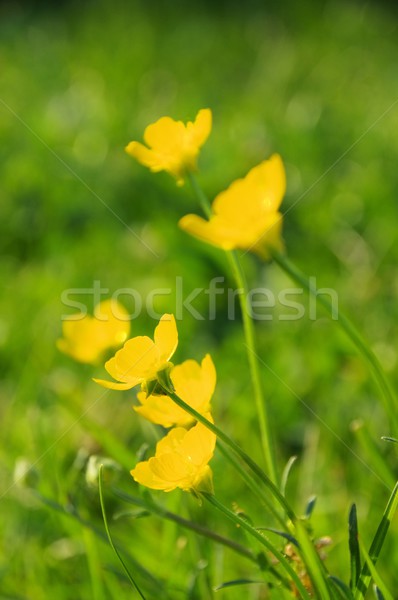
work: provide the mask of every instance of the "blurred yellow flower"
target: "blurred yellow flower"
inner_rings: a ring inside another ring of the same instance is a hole
[[[205,142],[211,132],[212,114],[210,109],[202,109],[198,113],[194,122],[189,122],[185,125],[182,121],[176,121],[166,115],[146,128],[144,134],[144,140],[147,146],[135,141],[130,142],[124,150],[153,172],[166,171],[177,179],[177,185],[183,185],[186,171],[196,171],[197,159],[200,148]]]
[[[177,395],[198,412],[202,414],[209,412],[211,399],[216,385],[216,371],[210,355],[206,355],[200,364],[194,360],[188,360],[174,367],[169,374]],[[178,406],[167,396],[154,394],[148,396],[142,391],[136,395],[142,406],[135,406],[134,410],[142,416],[152,422],[166,427],[190,425],[194,420],[188,413]]]
[[[215,199],[212,206],[213,214],[208,221],[194,214],[187,215],[180,220],[179,225],[183,230],[204,241],[226,250],[239,248],[253,251],[265,259],[270,259],[269,248],[283,250],[283,243],[281,237],[283,215],[278,210],[285,192],[286,186],[285,171],[280,155],[274,154],[267,160],[250,170],[247,176],[232,183],[228,189],[220,193]]]
[[[208,464],[213,455],[217,436],[200,423],[199,423],[188,431],[181,427],[174,428],[157,444],[155,456],[146,461],[138,463],[131,473],[134,479],[139,483],[149,488],[161,490],[168,492],[178,488],[187,491],[213,493],[212,472]],[[207,418],[212,421],[211,416],[207,414]]]
[[[117,382],[95,379],[95,382],[107,388],[124,390],[129,389],[140,383],[156,379],[157,373],[167,366],[169,360],[174,353],[178,343],[178,335],[174,316],[170,314],[164,314],[154,331],[154,341],[146,336],[138,336],[127,341],[124,345],[104,366],[107,371]]]
[[[96,364],[102,357],[106,350],[119,346],[127,339],[130,332],[130,326],[129,315],[122,305],[115,300],[106,300],[96,305],[93,317],[83,313],[75,315],[70,319],[63,321],[62,326],[63,337],[56,341],[58,349],[72,357],[79,362]]]

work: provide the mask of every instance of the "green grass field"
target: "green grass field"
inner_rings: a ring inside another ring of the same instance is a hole
[[[206,288],[213,277],[225,277],[225,287],[235,287],[222,252],[189,237],[176,226],[179,217],[199,210],[189,184],[179,188],[166,173],[152,174],[123,152],[129,140],[141,140],[145,126],[166,114],[187,122],[203,107],[213,109],[213,132],[200,154],[198,180],[210,198],[276,151],[286,165],[288,188],[282,205],[287,256],[321,287],[336,291],[340,309],[350,316],[381,363],[393,387],[398,390],[398,253],[397,200],[398,122],[397,15],[393,5],[355,2],[247,3],[174,2],[92,2],[54,6],[0,3],[0,281],[0,415],[1,421],[0,464],[1,494],[0,599],[5,600],[103,600],[137,598],[106,538],[96,485],[86,480],[86,466],[91,454],[109,458],[122,466],[104,486],[110,528],[147,599],[233,600],[294,597],[259,583],[229,587],[215,593],[214,588],[229,580],[262,580],[258,567],[226,548],[128,504],[112,492],[113,485],[136,497],[146,497],[128,473],[149,446],[149,455],[160,432],[133,413],[134,392],[104,391],[91,378],[104,376],[103,367],[80,365],[57,350],[62,316],[74,311],[65,306],[65,290],[90,289],[97,281],[109,297],[117,290],[132,288],[145,299],[155,288],[172,290],[156,297],[156,312],[176,312],[178,285],[187,297],[194,288]],[[381,436],[398,436],[390,427],[376,382],[352,342],[320,306],[316,307],[299,289],[295,298],[305,309],[299,320],[285,320],[286,309],[277,302],[256,325],[263,383],[270,414],[280,473],[292,455],[296,456],[285,494],[297,513],[304,514],[309,498],[318,497],[311,521],[314,537],[331,536],[325,564],[330,572],[349,584],[348,512],[356,502],[361,538],[368,549],[397,477],[397,446],[381,440]],[[212,404],[215,421],[261,463],[258,427],[238,305],[235,319],[228,319],[226,293],[218,297],[216,320],[207,319],[209,297],[202,292],[192,304],[206,318],[197,321],[185,308],[178,323],[180,339],[176,362],[211,354],[217,369],[218,384]],[[259,546],[209,506],[201,506],[189,493],[151,493],[158,504],[259,552]],[[257,526],[270,526],[269,516],[218,452],[212,462],[216,495],[229,507],[236,506]],[[265,287],[275,293],[297,286],[275,263],[265,264],[247,253],[242,260],[251,288]],[[379,574],[394,599],[398,597],[397,520],[392,523],[377,565]],[[132,324],[132,335],[152,335],[155,322],[143,309]],[[93,294],[71,292],[72,296],[93,309]],[[136,307],[128,291],[119,298],[132,313]],[[29,477],[20,477],[24,461],[33,466]],[[270,532],[269,539],[283,549],[284,541]]]

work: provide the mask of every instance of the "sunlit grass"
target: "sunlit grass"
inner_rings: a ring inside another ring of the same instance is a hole
[[[111,291],[131,286],[145,295],[155,288],[174,287],[177,275],[188,292],[227,272],[225,261],[214,248],[206,248],[177,229],[177,219],[198,208],[189,187],[180,189],[164,174],[153,175],[131,161],[122,148],[132,139],[141,139],[144,126],[166,113],[185,120],[194,118],[199,106],[211,106],[217,125],[200,160],[200,182],[210,199],[273,152],[281,153],[287,169],[284,236],[290,257],[323,287],[336,288],[341,305],[366,336],[393,384],[397,385],[397,238],[396,215],[397,163],[396,46],[393,9],[370,4],[310,3],[266,11],[258,2],[247,8],[178,5],[156,9],[124,3],[41,8],[37,13],[11,4],[1,6],[0,183],[1,262],[0,333],[2,442],[0,446],[3,545],[0,551],[1,595],[7,598],[130,598],[130,589],[108,546],[82,530],[81,522],[42,503],[12,481],[15,465],[22,456],[36,467],[41,494],[67,509],[76,506],[80,516],[104,533],[97,491],[85,482],[85,463],[90,454],[106,455],[124,465],[119,486],[135,495],[138,491],[126,468],[135,466],[142,443],[155,444],[156,432],[133,414],[131,394],[103,393],[90,379],[102,375],[101,369],[76,365],[55,348],[61,334],[62,292],[69,288],[90,287],[95,279]],[[300,321],[277,320],[281,307],[267,311],[274,318],[258,323],[259,352],[269,367],[262,370],[262,380],[279,444],[276,457],[280,466],[297,454],[287,486],[287,497],[301,515],[312,493],[318,497],[312,520],[315,536],[331,535],[327,567],[348,582],[349,572],[347,519],[351,503],[356,502],[361,535],[368,549],[396,478],[396,450],[379,437],[392,434],[378,398],[378,390],[352,344],[319,307],[316,320],[310,321],[307,297],[298,295],[307,311]],[[178,588],[175,598],[211,598],[211,587],[239,577],[258,577],[256,569],[236,556],[155,517],[121,517],[111,525],[113,533],[140,563]],[[217,368],[218,384],[213,403],[216,417],[249,454],[258,456],[257,417],[249,401],[250,378],[242,346],[241,322],[225,318],[226,298],[220,297],[217,321],[199,321],[185,314],[177,360],[200,359],[210,350]],[[218,455],[212,464],[216,489],[228,507],[234,502],[257,523],[263,520],[262,511],[228,465]],[[246,544],[246,536],[188,497],[176,495],[160,499],[171,510]],[[244,256],[243,262],[250,284],[278,291],[293,284],[274,264],[266,267]],[[381,578],[393,591],[397,565],[394,522],[377,568]],[[133,336],[153,331],[153,320],[145,315],[133,325]],[[159,314],[173,310],[175,293],[157,298]],[[373,454],[352,425],[360,418],[377,454]],[[123,501],[108,498],[108,517],[127,509]],[[217,592],[216,598],[242,598],[240,587]],[[206,315],[207,297],[200,295],[194,306]],[[261,598],[261,586],[246,587],[249,598]],[[132,298],[126,298],[126,308],[134,310]],[[383,472],[374,456],[383,457]]]

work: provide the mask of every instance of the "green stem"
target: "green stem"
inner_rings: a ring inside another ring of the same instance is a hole
[[[254,391],[254,395],[259,422],[262,446],[269,475],[273,482],[277,482],[275,460],[270,429],[269,419],[266,406],[263,395],[258,358],[258,353],[256,349],[255,334],[253,322],[247,310],[248,288],[245,275],[236,252],[232,251],[228,253],[228,258],[239,290],[243,290],[239,295],[246,344],[246,348]]]
[[[343,314],[339,308],[338,315],[330,300],[323,295],[318,295],[316,290],[309,279],[285,256],[273,249],[270,249],[273,259],[290,277],[300,285],[321,304],[336,321],[348,336],[354,344],[359,352],[370,367],[372,373],[382,393],[385,409],[391,423],[398,432],[398,415],[396,398],[388,380],[379,361],[359,332],[348,317]]]
[[[203,424],[211,431],[227,446],[233,450],[246,464],[255,475],[266,485],[285,512],[287,516],[292,522],[296,522],[296,516],[284,497],[278,488],[270,478],[244,450],[231,438],[210,421],[185,402],[175,393],[171,383],[165,371],[158,372],[158,379],[160,384],[163,388],[165,393],[180,407],[187,412],[196,420]]]
[[[245,470],[241,464],[222,444],[218,444],[218,449],[223,455],[233,466],[239,473],[250,489],[255,493],[285,531],[290,532],[284,519],[278,511],[267,493]]]
[[[192,172],[188,172],[188,178],[193,190],[206,217],[210,218],[212,214],[211,206],[209,201],[207,197],[201,188]]]
[[[101,465],[99,471],[99,477],[98,481],[99,485],[99,493],[101,509],[104,522],[105,529],[108,537],[109,542],[112,548],[124,569],[125,572],[134,589],[135,589],[142,600],[145,600],[145,597],[141,591],[138,585],[132,576],[127,566],[114,543],[109,529],[107,517],[105,509],[103,493],[102,486],[102,475],[103,465]]]
[[[93,600],[105,600],[105,593],[103,585],[103,574],[101,562],[98,555],[98,547],[93,533],[87,529],[83,529],[82,534],[85,547],[87,560],[91,583]]]
[[[285,570],[290,576],[302,599],[310,600],[310,596],[304,587],[300,579],[289,562],[282,553],[277,550],[259,531],[242,518],[230,510],[217,500],[213,495],[206,493],[202,493],[201,495],[239,527],[246,531],[272,553]]]
[[[233,251],[226,252],[238,289],[242,290],[239,296],[246,346],[246,351],[248,359],[253,387],[257,413],[259,421],[261,441],[267,469],[270,477],[273,482],[277,483],[277,473],[276,464],[266,404],[264,400],[258,360],[258,354],[256,350],[255,334],[252,320],[247,310],[247,306],[248,288],[244,272],[238,258],[237,254]],[[210,218],[212,214],[211,206],[206,196],[192,173],[188,173],[188,177],[195,194],[205,215]]]

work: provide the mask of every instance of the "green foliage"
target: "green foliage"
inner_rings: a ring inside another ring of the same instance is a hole
[[[141,494],[128,472],[160,435],[158,429],[140,421],[131,409],[133,394],[101,391],[90,378],[103,375],[101,367],[79,366],[56,350],[62,315],[71,311],[62,300],[65,289],[90,288],[96,280],[112,294],[117,288],[136,288],[144,298],[155,288],[177,288],[177,276],[187,297],[196,286],[205,288],[212,277],[226,276],[226,285],[233,287],[223,255],[203,246],[177,229],[177,219],[198,209],[189,186],[178,188],[166,174],[152,175],[122,151],[130,139],[141,139],[145,125],[165,114],[188,120],[202,107],[212,107],[215,128],[201,155],[199,180],[210,198],[276,150],[287,166],[288,192],[283,204],[285,238],[289,257],[322,287],[337,289],[340,305],[359,327],[397,389],[398,314],[396,196],[398,185],[397,158],[396,39],[394,6],[358,2],[248,3],[156,3],[99,1],[29,8],[17,3],[0,4],[0,136],[0,281],[0,412],[2,427],[0,454],[2,545],[0,549],[0,597],[68,600],[132,598],[131,587],[105,538],[97,488],[85,478],[90,455],[103,455],[122,465],[119,484],[126,494]],[[393,435],[372,377],[350,341],[320,308],[312,321],[307,295],[296,293],[306,312],[301,320],[280,320],[284,308],[277,302],[256,325],[263,366],[261,374],[278,445],[276,458],[280,467],[297,455],[286,485],[287,500],[299,514],[314,493],[318,500],[310,520],[315,537],[332,536],[325,565],[335,578],[336,597],[349,597],[350,561],[346,523],[351,504],[356,503],[361,541],[369,548],[397,476],[396,447],[379,439]],[[112,493],[106,500],[106,510],[114,538],[144,596],[205,599],[263,598],[268,592],[277,598],[292,597],[280,588],[274,589],[259,548],[239,529],[193,498],[176,492],[157,496],[147,512],[119,517],[127,502]],[[227,319],[225,294],[218,299],[217,319],[198,321],[185,311],[178,357],[200,359],[209,351],[217,367],[218,383],[213,405],[216,420],[251,456],[260,456],[257,418],[252,400],[238,307],[236,320]],[[270,527],[271,513],[236,476],[233,467],[218,453],[213,462],[215,489],[227,506],[238,507],[257,527]],[[372,577],[380,589],[395,592],[398,554],[394,548],[397,526],[393,519]],[[243,259],[250,286],[278,291],[295,286],[274,263],[265,267],[251,257]],[[216,532],[233,543],[216,542],[182,527],[185,521]],[[133,336],[153,331],[152,319],[144,313],[133,324]],[[177,292],[157,297],[157,312],[174,311]],[[320,572],[317,555],[302,532],[305,549],[314,572]],[[362,549],[362,573],[368,586],[374,569]],[[206,317],[209,299],[201,293],[193,304]],[[91,294],[72,297],[94,309]],[[136,307],[132,296],[119,297],[133,313]],[[251,549],[245,561],[232,544]],[[326,584],[325,573],[316,583],[321,592]],[[181,520],[161,517],[159,505],[169,514]],[[285,540],[271,539],[283,551]]]

